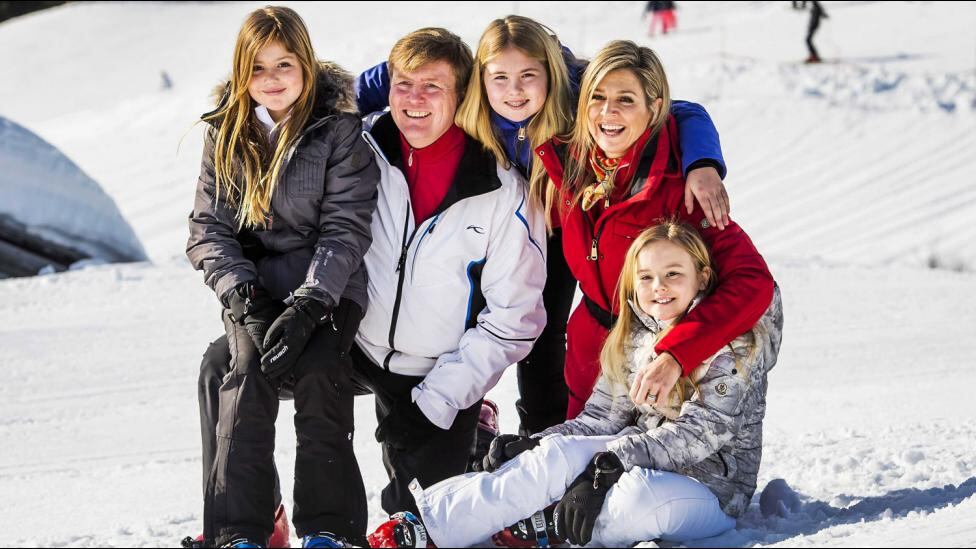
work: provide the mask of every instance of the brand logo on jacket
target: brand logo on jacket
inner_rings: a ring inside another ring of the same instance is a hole
[[[472,225],[466,226],[466,230],[472,230],[477,233],[477,234],[482,235],[486,234],[485,230],[483,227]]]

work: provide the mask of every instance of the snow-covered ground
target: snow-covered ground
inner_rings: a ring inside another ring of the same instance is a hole
[[[469,4],[393,4],[368,8],[369,21],[356,5],[299,5],[320,54],[358,71],[384,58],[395,38],[419,26],[446,25],[474,45],[488,20],[516,10],[549,24],[579,55],[591,55],[610,38],[629,38],[656,48],[669,71],[675,96],[705,103],[723,137],[734,216],[754,237],[782,288],[786,311],[785,339],[779,363],[771,375],[761,484],[782,477],[801,495],[802,510],[785,518],[763,519],[754,507],[733,531],[706,543],[729,545],[976,546],[976,367],[976,227],[976,182],[971,170],[976,153],[976,4],[928,2],[824,2],[829,14],[815,40],[828,64],[804,67],[806,14],[791,10],[788,2],[681,3],[678,32],[665,38],[646,38],[641,2],[586,3],[481,2]],[[108,192],[139,237],[153,263],[99,266],[53,276],[0,281],[0,506],[8,542],[16,546],[170,546],[201,529],[200,466],[196,395],[196,370],[206,343],[221,333],[216,300],[182,256],[201,142],[195,116],[208,109],[210,88],[227,73],[234,36],[245,14],[260,3],[76,3],[0,23],[0,51],[8,53],[0,86],[0,113],[55,145]],[[386,480],[375,441],[372,399],[357,401],[357,445],[371,500],[371,525],[382,519],[378,495]],[[278,423],[278,450],[286,500],[289,504],[295,437],[287,404]],[[503,428],[516,428],[514,371],[489,396],[501,403]],[[163,90],[161,70],[169,74],[174,87]]]

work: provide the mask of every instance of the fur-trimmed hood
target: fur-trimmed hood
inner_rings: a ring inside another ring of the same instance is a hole
[[[342,113],[358,114],[358,110],[354,88],[354,76],[339,65],[333,62],[319,60],[316,96],[311,118],[318,119]],[[215,108],[200,117],[204,118],[218,111],[228,100],[230,89],[230,81],[226,80],[214,88],[212,95],[215,102]]]

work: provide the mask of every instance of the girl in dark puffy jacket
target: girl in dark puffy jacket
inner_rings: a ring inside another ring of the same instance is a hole
[[[281,390],[292,392],[295,399],[298,444],[295,469],[295,526],[307,543],[324,530],[344,535],[339,518],[348,503],[330,494],[328,480],[319,473],[319,463],[332,459],[357,469],[350,436],[352,417],[341,417],[323,403],[339,398],[343,359],[351,344],[366,305],[366,282],[362,259],[371,242],[369,227],[380,175],[370,150],[362,138],[349,75],[337,66],[317,61],[304,22],[291,8],[269,7],[253,11],[243,23],[235,46],[232,77],[224,87],[217,108],[201,117],[208,124],[201,170],[190,227],[187,255],[224,306],[222,317],[231,354],[231,373],[223,378],[214,407],[218,419],[216,432],[203,431],[205,441],[216,436],[215,455],[206,456],[204,529],[205,542],[220,545],[250,542],[265,546],[271,533],[275,509],[274,427]]]

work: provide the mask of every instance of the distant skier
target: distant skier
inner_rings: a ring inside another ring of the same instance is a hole
[[[648,35],[653,36],[657,26],[661,26],[661,33],[665,35],[676,27],[675,1],[666,1],[652,0],[647,2],[644,14],[651,13]]]
[[[163,70],[161,73],[161,90],[168,90],[172,88],[173,84],[172,80],[167,71]]]
[[[818,29],[822,18],[828,18],[828,16],[818,0],[812,0],[812,4],[808,29],[808,33],[806,39],[806,43],[809,51],[809,55],[805,62],[809,64],[822,62],[822,61],[813,43],[813,37]]]

